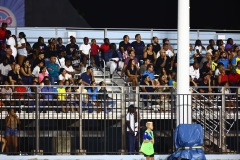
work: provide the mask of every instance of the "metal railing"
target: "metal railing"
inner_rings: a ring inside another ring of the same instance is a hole
[[[128,107],[133,103],[136,107],[136,113],[137,117],[135,122],[137,122],[135,142],[136,143],[135,154],[139,154],[139,149],[144,131],[146,122],[151,120],[154,124],[155,144],[155,152],[158,154],[170,154],[175,150],[173,140],[173,133],[176,126],[177,112],[177,107],[176,99],[184,95],[177,95],[174,88],[169,88],[168,91],[151,92],[145,93],[140,91],[141,86],[136,88],[136,91],[132,91],[131,86],[106,86],[108,96],[113,99],[89,99],[85,104],[86,96],[93,97],[99,95],[103,97],[104,93],[83,93],[80,88],[80,92],[57,93],[56,88],[59,86],[52,86],[51,92],[42,92],[35,86],[29,86],[33,89],[32,92],[16,92],[1,94],[0,133],[4,138],[8,139],[7,146],[8,154],[47,154],[47,155],[60,154],[129,154],[129,145],[126,121],[128,113]],[[237,92],[232,94],[230,100],[234,100],[235,105],[228,106],[228,94],[223,93],[211,94],[196,93],[192,93],[192,101],[191,105],[192,115],[183,115],[192,117],[193,123],[198,123],[202,125],[204,129],[204,145],[205,153],[240,153],[239,142],[239,124],[240,120],[239,115],[240,111],[238,103],[239,96]],[[15,113],[21,122],[16,126],[14,120],[9,124],[6,120],[10,113],[9,109],[14,109]],[[110,92],[115,87],[119,88],[118,92]],[[14,144],[10,137],[16,137]],[[17,130],[9,130],[9,127]],[[80,86],[70,86],[73,88]],[[208,98],[213,95],[213,99]],[[188,105],[183,109],[188,109]],[[67,98],[63,98],[65,94]]]

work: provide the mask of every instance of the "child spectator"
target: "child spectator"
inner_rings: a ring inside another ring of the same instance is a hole
[[[100,67],[99,59],[98,52],[99,54],[99,49],[100,49],[99,45],[96,44],[96,39],[92,39],[91,42],[91,48],[90,52],[91,60],[91,64],[92,66],[97,65],[95,66]]]

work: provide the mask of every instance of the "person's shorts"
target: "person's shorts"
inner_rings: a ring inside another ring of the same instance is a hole
[[[154,157],[154,154],[150,155],[148,155],[144,154],[144,157]]]
[[[17,136],[17,129],[15,128],[16,129],[7,128],[5,134],[7,136]]]

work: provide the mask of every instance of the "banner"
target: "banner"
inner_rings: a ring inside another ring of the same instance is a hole
[[[0,0],[0,24],[2,24],[4,22],[8,24],[8,26],[14,27],[19,26],[17,27],[21,27],[25,26],[25,0]]]

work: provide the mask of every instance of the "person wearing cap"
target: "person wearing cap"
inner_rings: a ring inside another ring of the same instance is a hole
[[[88,86],[90,86],[91,82],[94,81],[93,68],[92,66],[88,66],[87,69],[87,71],[81,74],[81,77],[83,85]]]
[[[79,50],[80,50],[81,58],[83,61],[83,67],[86,67],[86,63],[89,58],[89,57],[91,46],[92,45],[88,44],[89,40],[88,37],[84,37],[83,41],[84,43],[80,45]]]
[[[138,118],[136,110],[136,108],[132,103],[128,108],[128,112],[126,116],[127,135],[128,145],[128,149],[129,155],[133,155],[135,153],[133,152],[138,152],[139,148],[138,143],[138,137],[137,139],[138,133]]]

